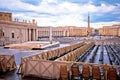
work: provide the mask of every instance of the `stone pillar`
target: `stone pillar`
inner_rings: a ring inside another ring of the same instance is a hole
[[[29,29],[27,29],[27,41],[29,41]]]
[[[35,31],[34,34],[34,39],[36,42],[36,29],[33,31]]]
[[[63,34],[64,38],[66,35],[65,36],[66,31],[64,29]]]
[[[67,36],[65,37],[69,37],[70,35],[69,36],[69,31],[66,31]]]
[[[34,29],[31,29],[32,33],[31,31],[31,36],[33,42],[34,40],[34,36],[35,38],[34,33],[35,33]]]
[[[28,33],[26,27],[25,30],[25,34],[24,38],[25,36],[25,41],[24,42],[28,41]]]
[[[36,38],[36,29],[33,29],[33,39],[35,42]]]
[[[28,41],[28,29],[26,27],[26,41]]]
[[[33,34],[34,32],[33,37],[34,42],[36,39],[35,40],[36,35],[36,31],[37,30],[33,29]]]
[[[27,29],[29,30],[29,41],[31,41],[31,29]]]
[[[31,41],[34,41],[34,29],[30,29],[31,31]]]
[[[36,28],[35,31],[35,42],[37,40],[36,35]]]
[[[36,29],[36,40],[38,40],[38,36],[39,32],[38,34],[38,29]]]

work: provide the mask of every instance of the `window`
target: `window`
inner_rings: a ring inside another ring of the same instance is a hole
[[[14,38],[14,33],[12,33],[12,38]]]
[[[4,33],[3,31],[3,35],[4,37]]]
[[[0,14],[1,17],[3,15],[1,14]]]
[[[11,15],[9,15],[9,18],[11,18]]]

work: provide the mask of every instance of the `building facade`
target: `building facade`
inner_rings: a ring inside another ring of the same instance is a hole
[[[0,15],[3,15],[1,16],[0,17],[0,38],[1,44],[14,43],[19,43],[29,41],[37,40],[37,36],[38,38],[37,33],[37,26],[34,19],[32,22],[33,23],[28,23],[24,21],[25,22],[20,22],[16,20],[14,22],[12,19],[12,13],[7,13],[1,12]],[[7,14],[7,16],[3,16],[6,15]]]
[[[50,29],[49,25],[48,27],[42,26],[37,26],[37,22],[33,19],[31,22],[26,20],[21,21],[23,22],[18,21],[18,20],[16,17],[13,21],[12,18],[12,13],[0,12],[0,39],[1,43],[0,44],[15,43],[20,43],[28,41],[34,41],[39,39],[37,38],[48,37],[49,37],[50,33]],[[82,36],[86,36],[88,35],[87,31],[87,27],[83,27],[69,26],[60,26],[56,27],[52,27],[52,36],[55,37],[71,37]],[[89,31],[92,31],[92,27],[91,30]]]
[[[108,36],[120,36],[120,24],[115,24],[117,25],[107,26],[103,26],[103,27],[99,29],[99,35]]]
[[[0,20],[12,21],[12,13],[0,12]]]
[[[74,37],[87,36],[87,28],[86,27],[82,27],[70,26],[60,26],[56,27],[52,27],[52,36],[55,37]],[[43,37],[49,37],[50,33],[50,27],[38,27],[38,37],[42,38]],[[92,32],[92,27],[91,30]]]

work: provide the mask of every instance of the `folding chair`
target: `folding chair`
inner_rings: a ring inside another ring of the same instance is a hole
[[[80,80],[80,75],[79,66],[77,64],[73,64],[71,67],[72,75],[71,76],[72,80],[74,80],[74,79],[76,76],[76,79],[75,80],[78,79]]]
[[[85,64],[84,66],[83,64],[82,71],[82,77],[85,79],[89,79],[90,77],[90,69],[89,65]]]
[[[60,68],[60,80],[68,80],[68,76],[67,65],[61,65]]]
[[[97,80],[101,80],[101,75],[99,66],[93,66],[92,69],[92,78]]]
[[[108,80],[117,80],[117,73],[115,68],[111,67],[110,69],[109,67],[108,74]]]

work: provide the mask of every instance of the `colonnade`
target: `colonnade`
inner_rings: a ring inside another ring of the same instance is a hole
[[[28,40],[26,41],[33,41],[37,40],[38,36],[38,34],[37,29],[32,29],[28,28],[27,31],[27,38]]]

